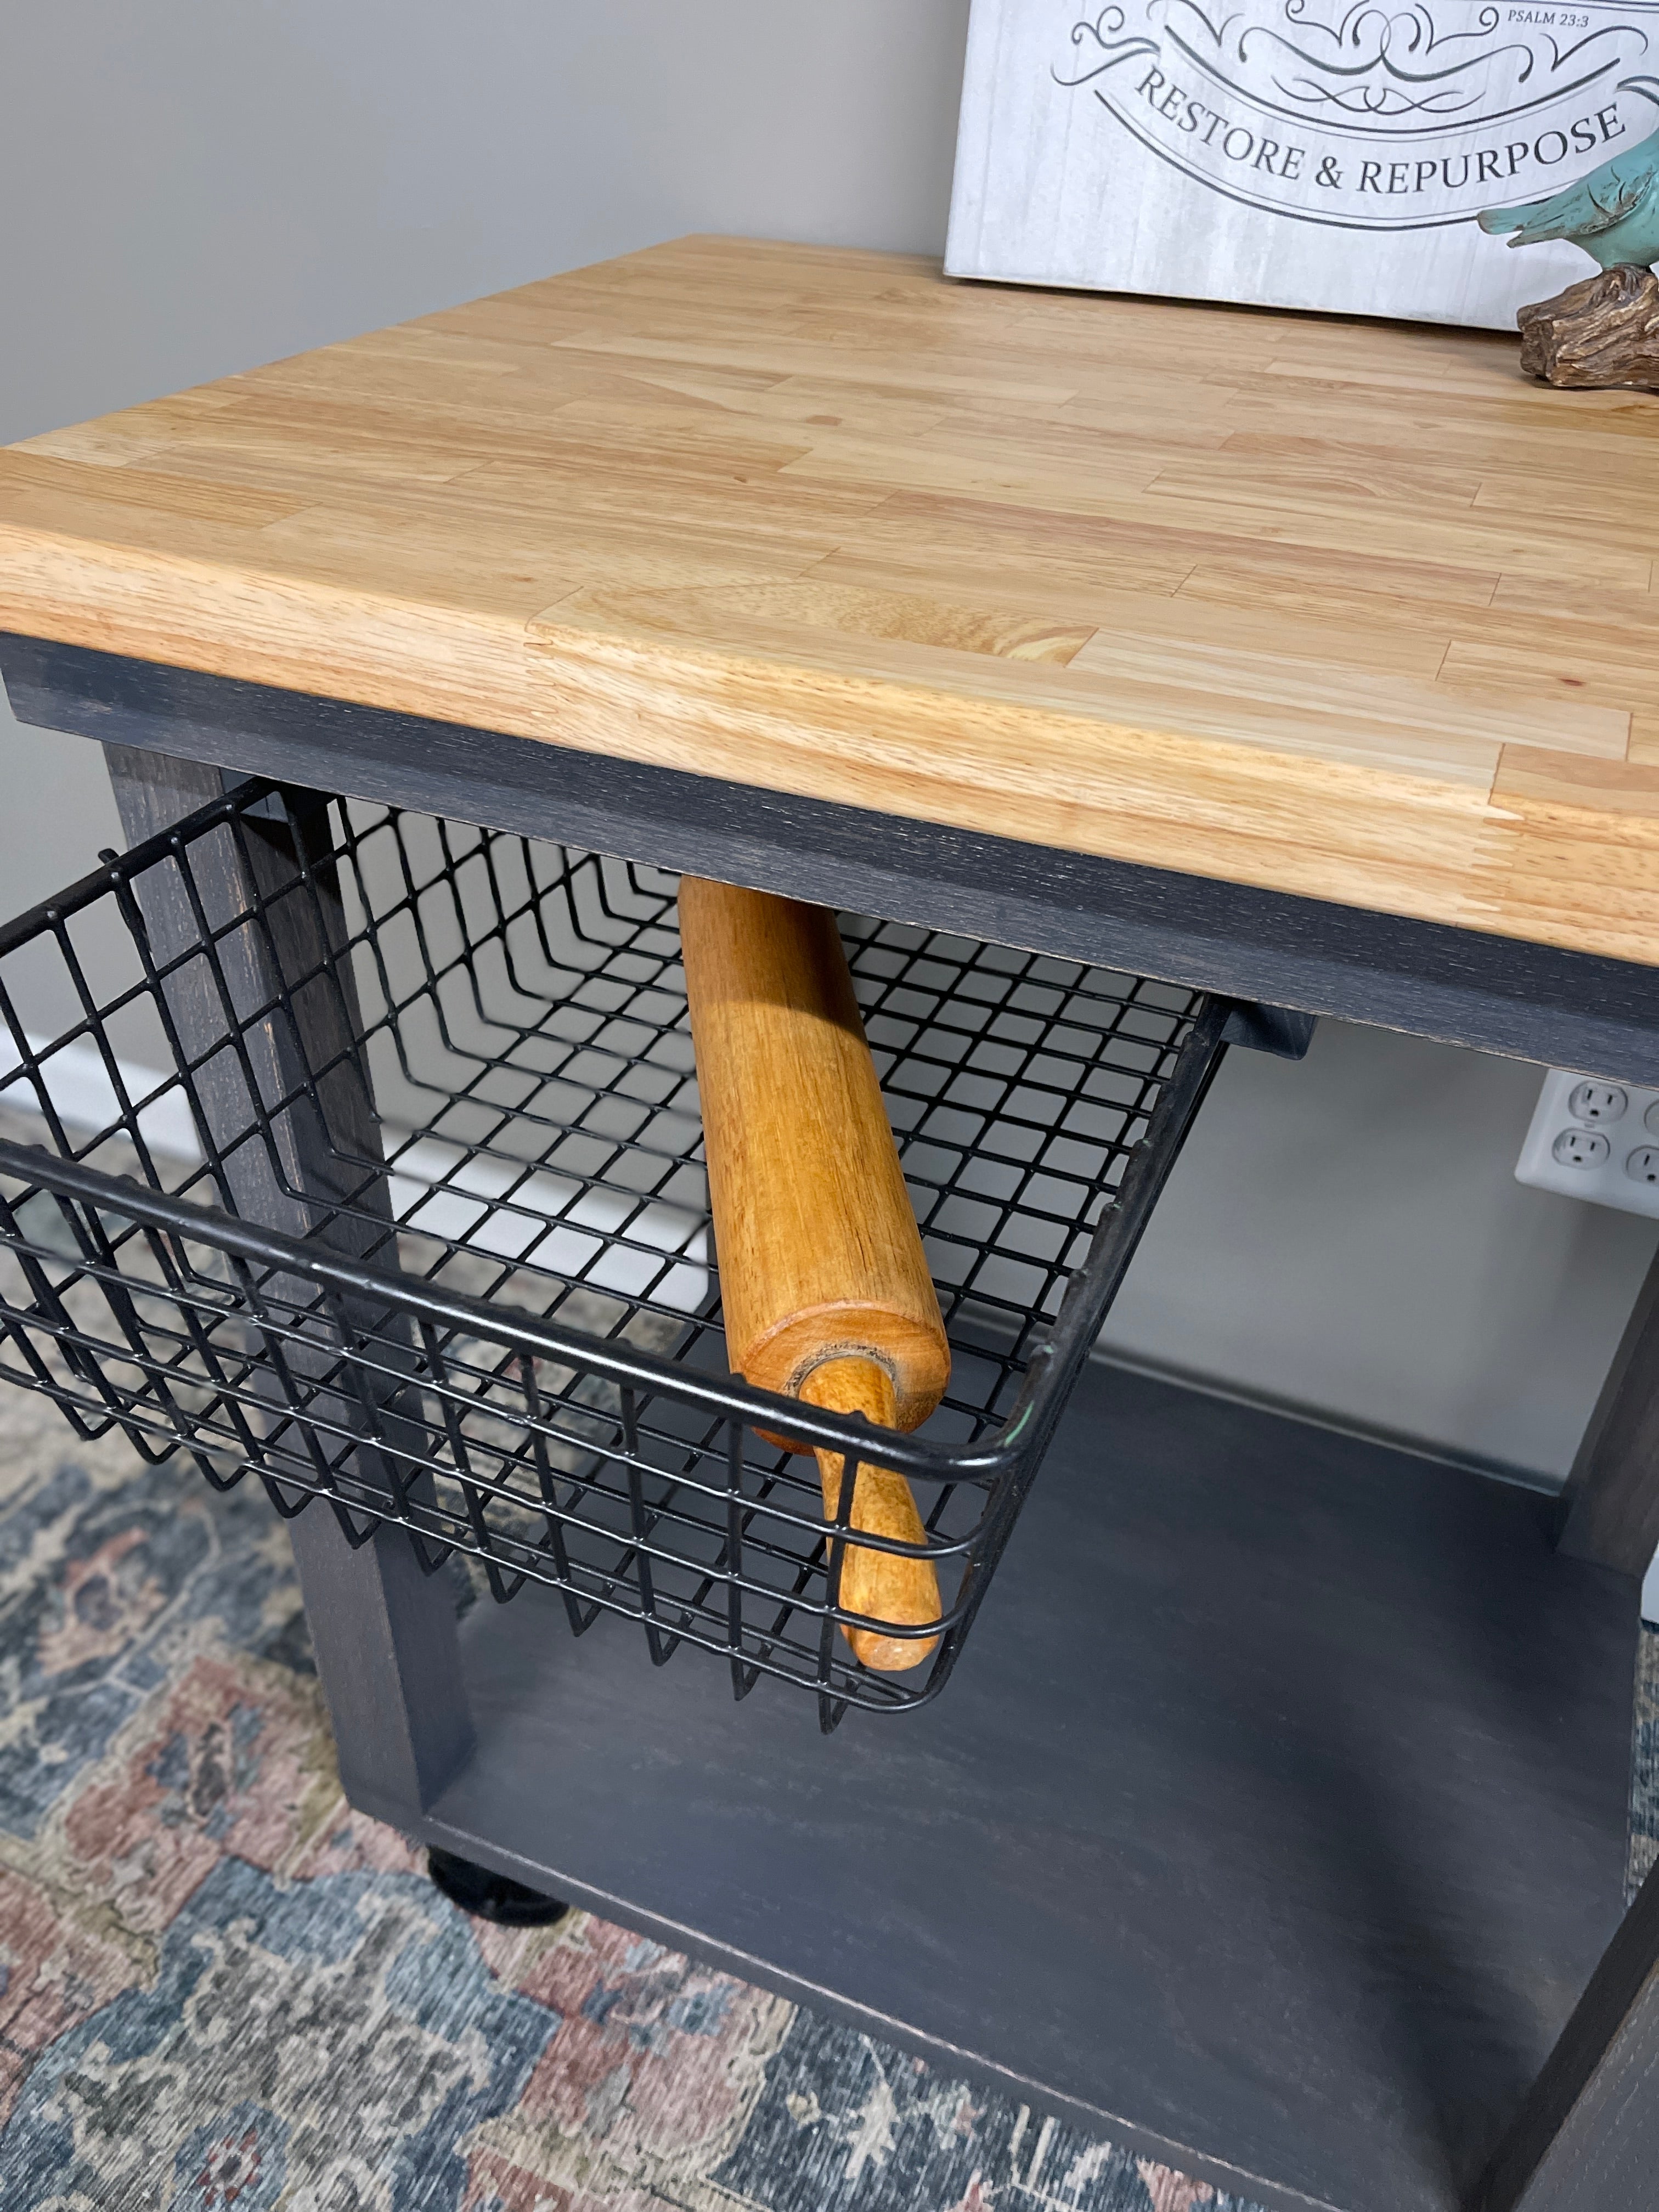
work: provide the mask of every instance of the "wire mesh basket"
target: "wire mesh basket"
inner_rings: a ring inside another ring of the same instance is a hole
[[[827,1520],[816,1463],[767,1443],[784,1402],[726,1372],[672,877],[650,868],[394,810],[299,793],[251,781],[0,933],[0,1376],[51,1395],[85,1437],[119,1429],[149,1461],[183,1452],[220,1488],[252,1471],[284,1516],[323,1498],[352,1544],[395,1523],[431,1572],[459,1553],[501,1601],[532,1583],[558,1593],[576,1633],[607,1615],[638,1622],[658,1662],[686,1644],[723,1657],[739,1697],[766,1674],[813,1690],[826,1728],[848,1707],[902,1710],[935,1696],[950,1675],[1053,1427],[1220,1054],[1228,1005],[1178,988],[887,921],[843,916],[842,936],[952,1346],[951,1383],[937,1414],[913,1437],[788,1401],[789,1438],[845,1455],[836,1514]],[[839,1601],[859,1468],[895,1468],[917,1492],[945,1608],[931,1632],[866,1620]],[[841,1632],[848,1625],[927,1639],[922,1664],[888,1674],[861,1668]]]

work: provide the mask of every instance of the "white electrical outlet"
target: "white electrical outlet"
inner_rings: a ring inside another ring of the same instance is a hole
[[[1615,1083],[1553,1068],[1547,1073],[1516,1170],[1516,1180],[1579,1199],[1659,1218],[1659,1090]]]

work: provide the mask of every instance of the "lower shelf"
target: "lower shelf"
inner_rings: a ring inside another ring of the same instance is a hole
[[[653,1670],[622,1627],[573,1644],[528,1604],[476,1608],[464,1639],[480,1743],[470,1765],[428,1814],[372,1804],[404,1827],[860,2025],[872,2033],[1269,2207],[1449,2212],[1546,2056],[1621,1912],[1638,1593],[1628,1580],[1550,1552],[1533,1493],[1121,1372],[1095,1367],[1078,1389],[947,1700],[906,1717],[819,1735],[811,1711],[766,1684],[739,1710],[702,1669]]]

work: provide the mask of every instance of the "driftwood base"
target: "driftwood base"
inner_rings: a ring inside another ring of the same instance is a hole
[[[1549,300],[1522,307],[1518,314],[1523,371],[1563,387],[1659,389],[1659,278],[1648,268],[1626,264],[1573,285]]]

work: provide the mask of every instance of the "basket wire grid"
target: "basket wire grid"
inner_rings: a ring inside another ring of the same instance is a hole
[[[739,1697],[767,1674],[814,1690],[827,1728],[850,1705],[890,1711],[925,1702],[947,1680],[1048,1437],[1218,1058],[1228,1005],[1178,988],[888,921],[844,916],[842,933],[953,1349],[949,1392],[927,1427],[908,1438],[790,1402],[789,1432],[847,1455],[836,1517],[826,1525],[816,1463],[763,1443],[781,1403],[726,1374],[672,878],[651,868],[384,807],[316,799],[252,782],[0,933],[0,1007],[14,1065],[0,1070],[0,1376],[51,1395],[84,1437],[120,1428],[150,1461],[182,1450],[221,1488],[253,1469],[284,1516],[325,1497],[350,1542],[396,1522],[433,1572],[459,1552],[503,1601],[529,1582],[556,1589],[576,1633],[607,1613],[638,1621],[659,1663],[685,1643],[725,1656]],[[937,1650],[911,1673],[867,1673],[842,1639],[839,1586],[859,1465],[873,1459],[915,1486],[946,1601]],[[129,980],[94,993],[118,952]]]

